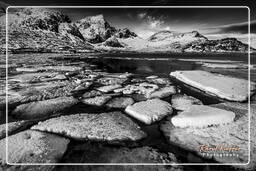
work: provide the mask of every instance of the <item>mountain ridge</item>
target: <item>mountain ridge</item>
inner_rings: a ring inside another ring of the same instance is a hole
[[[247,52],[249,46],[233,38],[228,38],[217,40],[210,40],[197,31],[194,31],[183,33],[165,30],[155,33],[147,39],[143,39],[127,28],[116,28],[112,26],[107,22],[102,14],[94,16],[88,16],[75,22],[71,22],[70,18],[60,11],[40,9],[33,9],[27,8],[12,13],[8,16],[10,17],[9,28],[9,49],[11,52],[22,51],[22,49],[29,49],[36,52],[49,52],[60,52],[64,51],[79,52],[108,51],[126,51],[149,52],[154,52],[158,51],[163,52]],[[0,28],[1,30],[0,49],[3,53],[5,50],[5,38],[3,24],[5,21],[5,16],[0,16],[1,24]]]

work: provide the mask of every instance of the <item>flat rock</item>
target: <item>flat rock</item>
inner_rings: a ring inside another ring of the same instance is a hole
[[[75,71],[83,70],[82,69],[82,67],[74,66],[66,66],[62,65],[64,66],[47,66],[41,67],[38,69],[43,70],[49,71],[47,70],[60,71],[72,71],[70,72]]]
[[[96,90],[92,90],[88,92],[86,92],[81,96],[84,98],[89,98],[102,95],[102,92]]]
[[[235,113],[233,112],[217,108],[203,105],[191,105],[188,109],[171,118],[171,121],[174,126],[183,128],[186,127],[206,127],[211,125],[226,124],[234,121],[235,115]]]
[[[84,91],[88,89],[93,83],[88,81],[89,82],[85,82],[80,84],[74,88],[75,89],[70,92],[73,92]]]
[[[170,85],[171,84],[171,80],[170,82],[169,78],[146,78],[149,83],[157,84],[164,85]]]
[[[142,94],[146,96],[147,97],[149,97],[151,93],[155,91],[160,88],[155,84],[152,84],[144,82],[142,83],[140,83],[128,85],[123,88],[117,89],[116,89],[113,91],[118,93],[121,92],[124,94]]]
[[[247,69],[248,67],[248,65],[239,63],[234,64],[228,63],[230,64],[226,64],[222,63],[224,64],[218,63],[203,63],[202,66],[210,68],[214,68],[229,69]]]
[[[170,114],[172,114],[172,109],[171,105],[167,102],[163,101],[159,99],[152,99],[150,100],[144,101],[136,103],[127,107],[126,106],[125,112],[131,116],[146,124],[150,124],[152,123],[160,120],[166,116]]]
[[[58,73],[54,72],[55,73],[51,72],[42,72],[38,73],[29,73],[21,74],[9,77],[9,81],[25,82],[38,82],[42,81],[39,79],[46,78],[52,78],[58,75]]]
[[[25,103],[27,103],[35,101],[39,101],[61,97],[68,96],[72,95],[72,91],[79,85],[73,82],[65,81],[56,81],[54,82],[36,83],[26,88],[27,87],[22,88],[22,89],[17,91],[13,90],[8,91],[9,96],[8,97],[8,105],[11,106],[16,106]],[[5,106],[5,100],[1,101],[0,102],[0,106]]]
[[[35,119],[49,117],[62,111],[65,109],[69,108],[79,102],[78,101],[78,100],[72,97],[60,97],[58,98],[41,101],[33,102],[17,106],[11,114],[13,116],[16,118],[27,119]]]
[[[128,79],[126,78],[112,77],[103,77],[96,80],[96,82],[97,82],[104,85],[108,85],[121,84],[123,83]]]
[[[155,91],[150,94],[149,93],[149,98],[163,98],[167,97],[171,95],[173,95],[177,93],[176,87],[174,86],[169,86],[161,88],[160,89]]]
[[[37,68],[29,68],[23,67],[19,67],[15,69],[17,70],[15,71],[22,72],[36,72],[41,71]]]
[[[32,130],[27,130],[13,135],[8,137],[8,163],[57,163],[62,156],[66,151],[69,140],[65,138],[55,135],[36,131]],[[0,142],[0,163],[4,165],[7,161],[6,160],[6,140],[2,139]]]
[[[171,76],[175,78],[184,83],[201,90],[211,95],[217,96],[217,97],[228,100],[233,101],[246,101],[248,98],[248,81],[244,79],[241,79],[222,75],[218,74],[214,74],[206,71],[196,70],[192,71],[179,71],[171,72]],[[255,88],[255,83],[251,82],[251,88],[250,95],[252,95]]]
[[[103,95],[101,96],[94,96],[96,97],[82,99],[82,101],[84,104],[98,106],[102,106],[111,99],[111,96],[107,95]]]
[[[106,93],[110,92],[114,90],[123,87],[119,84],[115,84],[113,85],[109,85],[97,88],[97,90],[98,90],[102,92]]]
[[[246,170],[253,170],[256,166],[256,139],[252,137],[256,137],[256,127],[256,119],[255,115],[256,109],[256,105],[254,104],[251,105],[251,140],[251,149],[249,153],[248,148],[248,104],[234,103],[222,103],[214,105],[214,107],[234,112],[236,115],[235,121],[225,125],[219,125],[210,127],[200,128],[195,128],[191,127],[185,128],[179,128],[174,126],[169,117],[168,121],[161,123],[161,129],[169,142],[187,150],[192,151],[201,157],[209,159],[210,158],[218,162],[223,163],[247,163],[249,155],[251,155],[251,161],[249,165],[232,165],[235,167],[243,168]],[[210,150],[206,152],[205,148],[202,148],[203,151],[200,151],[201,147],[220,147],[222,144],[224,148],[225,147],[239,147],[239,150],[235,151],[235,150],[229,152],[225,151],[210,151]],[[219,156],[222,154],[229,154],[234,156]],[[213,155],[214,152],[218,155]]]
[[[199,99],[193,98],[195,97],[180,94],[177,94],[173,95],[171,100],[172,106],[174,109],[179,110],[185,110],[190,109],[188,108],[192,105],[202,105],[202,103]]]
[[[141,131],[139,126],[130,119],[120,112],[109,112],[111,113],[93,114],[79,114],[64,116],[59,117],[50,119],[43,122],[39,122],[38,125],[33,126],[32,129],[60,134],[72,138],[80,140],[84,140],[107,141],[123,141],[128,140],[135,141],[143,138],[147,135],[142,131]]]
[[[151,75],[151,76],[146,77],[146,79],[155,79],[159,77],[155,75]]]
[[[134,104],[134,100],[132,98],[128,97],[117,97],[112,99],[108,102],[107,102],[106,106],[110,108],[125,108],[130,105]]]
[[[22,121],[9,122],[8,125],[8,135],[10,135],[16,132],[17,131],[21,131],[32,125],[33,125],[34,122],[26,120],[20,120]],[[6,137],[6,124],[1,124],[0,127],[0,139],[2,139]]]

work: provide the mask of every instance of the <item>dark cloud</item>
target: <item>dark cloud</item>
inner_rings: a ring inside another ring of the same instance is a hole
[[[0,1],[0,16],[4,15],[6,13],[6,9],[9,5],[10,7],[10,5],[4,2]]]

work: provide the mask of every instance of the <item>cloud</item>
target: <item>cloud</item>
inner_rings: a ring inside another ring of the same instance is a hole
[[[148,28],[156,31],[163,30],[170,30],[170,27],[165,26],[164,16],[163,15],[157,16],[153,16],[149,14],[146,12],[142,12],[137,14],[137,18],[142,21],[142,23],[146,24]]]
[[[143,13],[138,13],[137,16],[139,19],[144,19],[146,17],[147,13],[145,12],[141,12]]]
[[[163,29],[166,30],[170,31],[172,29],[168,26]]]
[[[143,38],[147,38],[151,36],[157,32],[165,30],[171,30],[170,26],[166,26],[165,17],[164,15],[157,15],[159,16],[154,15],[151,13],[143,12],[139,12],[141,13],[137,13],[137,19],[142,23],[140,28],[137,32],[138,35]]]
[[[147,22],[152,29],[157,29],[161,28],[164,24],[165,23],[163,19],[161,18],[163,17],[158,18],[150,16],[147,16]]]
[[[217,33],[221,34],[230,33],[237,33],[244,34],[248,33],[248,22],[241,22],[243,23],[238,23],[226,25],[221,26],[212,28],[207,28],[204,30],[208,30],[209,33]],[[252,20],[254,21],[251,21],[250,25],[251,33],[256,33],[256,20]]]

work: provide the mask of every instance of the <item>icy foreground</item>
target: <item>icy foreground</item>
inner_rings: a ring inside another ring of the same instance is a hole
[[[250,94],[248,95],[248,82],[247,80],[230,77],[218,74],[214,74],[206,71],[196,70],[192,71],[179,71],[171,72],[170,75],[180,81],[186,84],[196,88],[203,91],[208,94],[216,96],[220,98],[232,101],[246,101],[250,95],[252,95],[253,90],[255,90],[255,83],[253,82],[250,83]]]

